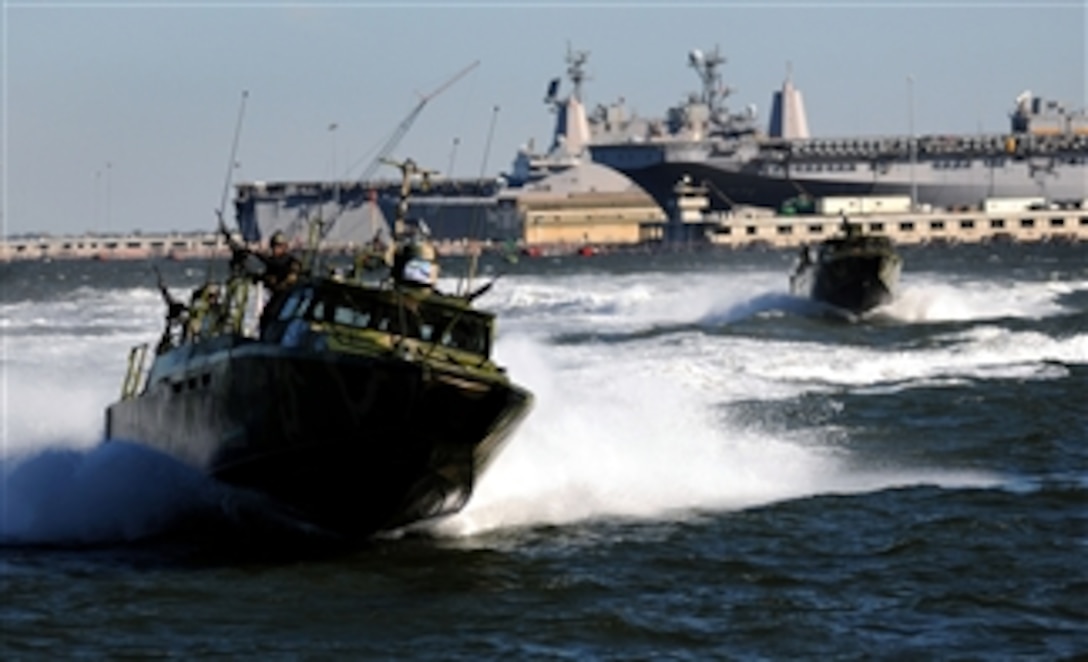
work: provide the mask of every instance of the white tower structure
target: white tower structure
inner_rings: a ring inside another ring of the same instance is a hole
[[[772,107],[768,132],[768,136],[790,139],[805,139],[810,137],[806,114],[804,108],[801,92],[794,87],[792,81],[792,73],[788,65],[787,70],[787,76],[780,91],[776,91],[773,96]]]

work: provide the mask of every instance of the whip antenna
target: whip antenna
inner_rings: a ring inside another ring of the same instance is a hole
[[[232,148],[230,153],[220,205],[217,211],[220,223],[223,224],[223,215],[227,202],[230,187],[233,177],[233,172],[237,164],[236,159],[243,119],[246,101],[248,96],[248,91],[243,90],[233,138]]]
[[[458,286],[458,292],[468,292],[471,288],[472,282],[477,266],[479,243],[482,223],[479,214],[480,210],[478,205],[474,211],[474,219],[472,225],[472,234],[476,236],[477,244],[476,249],[471,251],[469,266],[463,282],[464,287]],[[485,176],[489,154],[500,107],[496,105],[493,109],[482,159],[478,181],[482,184]]]

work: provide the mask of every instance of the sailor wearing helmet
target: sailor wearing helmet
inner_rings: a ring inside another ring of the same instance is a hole
[[[269,249],[268,254],[257,254],[264,267],[264,271],[256,278],[262,283],[275,295],[286,290],[297,281],[302,269],[301,262],[288,251],[288,241],[283,231],[277,231],[269,238]]]
[[[269,239],[268,254],[255,253],[256,257],[263,263],[263,271],[253,276],[253,281],[261,283],[270,290],[270,297],[262,311],[260,324],[263,329],[268,319],[268,315],[275,314],[290,288],[300,277],[302,270],[302,265],[299,259],[288,251],[288,243],[286,235],[281,231],[275,231]]]

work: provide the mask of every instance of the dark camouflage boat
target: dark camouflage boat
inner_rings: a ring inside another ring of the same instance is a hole
[[[227,484],[260,493],[280,512],[335,534],[359,537],[459,511],[470,499],[474,486],[532,404],[532,394],[512,381],[491,356],[495,317],[471,304],[480,291],[464,295],[442,294],[433,287],[437,266],[430,245],[412,240],[401,246],[391,276],[378,282],[364,282],[361,274],[320,276],[312,269],[268,305],[256,333],[244,330],[248,279],[238,268],[226,284],[224,301],[211,295],[215,288],[201,288],[187,308],[175,302],[145,379],[142,368],[148,345],[134,348],[121,400],[106,409],[106,437],[134,441],[162,451]]]
[[[807,297],[853,314],[861,314],[891,301],[897,289],[902,260],[888,237],[861,233],[861,227],[844,219],[841,235],[824,240],[815,250],[802,246],[801,258],[790,280],[790,289],[794,295]]]

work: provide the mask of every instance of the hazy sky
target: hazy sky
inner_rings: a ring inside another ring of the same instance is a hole
[[[413,2],[76,1],[0,0],[3,221],[5,234],[191,230],[214,229],[214,211],[221,203],[242,92],[248,91],[234,181],[359,177],[370,153],[396,130],[421,97],[475,61],[480,66],[430,101],[393,154],[458,177],[508,170],[517,148],[531,139],[546,146],[553,120],[542,100],[549,79],[564,74],[567,44],[590,52],[585,96],[588,107],[622,98],[641,116],[656,116],[699,86],[686,60],[690,50],[721,48],[734,108],[756,104],[764,127],[771,98],[791,64],[795,84],[803,93],[813,135],[907,132],[910,119],[909,76],[913,76],[914,121],[917,132],[1004,131],[1015,95],[1026,90],[1076,106],[1085,106],[1087,11],[1084,0],[1006,2],[782,1],[746,2]],[[493,146],[484,148],[496,105]]]

